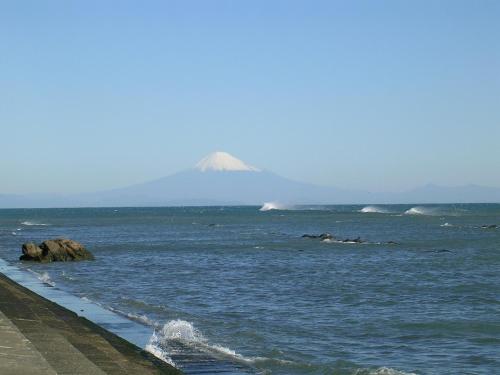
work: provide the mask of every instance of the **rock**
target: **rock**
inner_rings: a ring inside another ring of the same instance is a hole
[[[42,257],[43,251],[39,246],[34,243],[30,242],[31,243],[26,243],[22,245],[22,249],[23,255],[24,257],[33,258],[33,259]]]
[[[392,245],[399,245],[399,243],[391,240],[392,241],[388,241],[387,244]]]
[[[329,233],[326,232],[319,235],[304,234],[302,237],[303,238],[307,238],[316,239],[327,240],[325,239],[331,240],[335,238],[334,236]]]
[[[482,225],[481,228],[486,229],[494,229],[498,228],[498,225],[494,224],[490,224],[492,225]]]
[[[93,255],[82,245],[79,243],[69,239],[60,238],[56,239],[43,241],[39,246],[33,243],[29,243],[23,244],[22,250],[23,254],[20,258],[20,260],[36,261],[41,262],[64,261],[69,261],[90,260],[94,259]]]
[[[341,242],[348,243],[361,243],[366,242],[360,239],[362,238],[358,237],[354,239],[346,239]]]

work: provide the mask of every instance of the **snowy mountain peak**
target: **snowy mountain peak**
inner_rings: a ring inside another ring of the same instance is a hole
[[[234,157],[228,153],[217,151],[219,152],[214,152],[208,155],[197,163],[195,168],[198,170],[203,172],[208,171],[258,171],[260,170],[252,166],[246,164],[242,161]]]

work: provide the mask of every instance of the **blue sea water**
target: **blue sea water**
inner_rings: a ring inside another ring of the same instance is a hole
[[[262,211],[255,207],[100,208],[0,210],[0,258],[34,273],[45,282],[110,309],[151,328],[155,333],[150,344],[169,357],[169,344],[177,340],[217,356],[224,356],[266,374],[500,374],[500,228],[482,228],[483,225],[500,224],[500,204],[469,205],[315,206]],[[18,261],[22,243],[62,236],[79,241],[95,254],[96,261],[72,263],[33,264]],[[302,234],[319,234],[329,232],[341,241],[304,238]],[[339,242],[358,237],[366,243]]]

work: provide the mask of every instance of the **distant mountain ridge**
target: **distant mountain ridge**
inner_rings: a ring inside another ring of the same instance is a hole
[[[81,194],[36,194],[22,195],[0,194],[0,208],[57,207],[169,206],[196,205],[260,205],[266,202],[278,202],[286,204],[352,204],[441,203],[500,203],[500,188],[494,188],[471,185],[455,187],[443,187],[435,185],[428,185],[401,193],[374,193],[320,186],[291,180],[268,171],[262,171],[255,167],[249,165],[225,152],[215,152],[202,159],[194,168],[152,181],[117,189]]]

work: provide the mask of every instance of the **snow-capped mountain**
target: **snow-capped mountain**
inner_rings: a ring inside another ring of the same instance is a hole
[[[217,151],[212,153],[201,159],[194,168],[202,172],[211,171],[253,171],[257,172],[261,170],[246,164],[242,161],[238,159],[226,152]]]
[[[225,205],[261,205],[265,202],[279,202],[283,204],[359,204],[382,203],[469,203],[500,202],[500,189],[472,185],[455,187],[444,187],[429,185],[406,192],[396,193],[373,193],[320,186],[291,180],[271,172],[254,167],[225,152],[217,151],[200,160],[193,168],[159,179],[118,189],[82,194],[64,195],[46,194],[12,195],[0,194],[0,208],[21,207],[84,207],[117,206]]]

